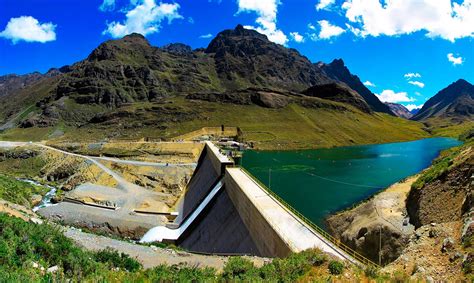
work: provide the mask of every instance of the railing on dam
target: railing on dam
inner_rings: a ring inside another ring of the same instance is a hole
[[[338,239],[331,235],[323,229],[318,226],[295,209],[279,196],[271,190],[264,184],[249,172],[242,167],[237,167],[240,169],[247,175],[258,185],[266,191],[270,196],[274,198],[282,205],[317,233],[323,237],[332,244],[337,247],[358,262],[366,266],[372,266],[380,269],[380,266],[343,243]]]

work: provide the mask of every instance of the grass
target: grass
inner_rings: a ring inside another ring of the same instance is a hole
[[[36,194],[43,195],[47,193],[48,189],[44,187],[40,186],[35,186],[26,182],[16,180],[16,179],[4,175],[0,175],[0,198],[11,202],[23,205],[29,207],[31,206],[30,201],[32,195]]]
[[[220,273],[213,268],[183,265],[162,265],[148,269],[143,269],[142,265],[135,259],[125,254],[109,248],[95,252],[86,251],[74,244],[72,240],[64,236],[58,226],[52,226],[47,223],[39,224],[28,222],[0,213],[0,282],[7,282],[314,282],[343,281],[349,278],[356,281],[371,279],[388,281],[392,278],[401,278],[397,272],[393,276],[381,273],[375,269],[362,270],[356,266],[348,265],[330,258],[319,250],[308,250],[298,253],[292,254],[285,258],[276,258],[260,267],[256,267],[250,260],[240,257],[230,257]],[[41,268],[46,269],[57,265],[58,271],[54,273],[43,272]]]
[[[136,114],[119,119],[121,123],[112,125],[92,124],[79,128],[67,127],[65,135],[61,137],[61,141],[97,141],[106,139],[121,138],[139,139],[143,137],[169,139],[207,126],[216,127],[223,125],[241,127],[244,141],[252,142],[257,149],[266,150],[278,149],[282,150],[316,148],[404,141],[425,138],[431,136],[423,130],[424,124],[378,113],[371,115],[361,112],[347,105],[348,110],[344,111],[327,108],[306,108],[296,104],[292,104],[282,109],[271,109],[253,105],[239,105],[187,100],[182,97],[169,98],[166,104],[136,103],[124,106],[119,110]],[[164,107],[163,113],[153,107]],[[326,104],[336,104],[341,107],[338,103],[327,101]],[[114,127],[114,131],[109,131],[110,127]]]
[[[437,179],[450,169],[449,168],[454,165],[460,155],[466,148],[474,146],[474,139],[473,133],[474,129],[470,128],[468,131],[462,132],[456,137],[466,142],[463,145],[456,147],[448,149],[442,152],[438,158],[434,160],[432,165],[427,169],[422,172],[419,177],[412,185],[412,189],[419,189],[423,188],[426,184],[431,182]]]
[[[426,121],[425,123],[428,127],[429,131],[431,131],[433,135],[437,136],[452,137],[456,138],[470,130],[474,128],[474,121],[466,121],[459,123],[460,122],[454,123],[448,119],[432,118]]]
[[[18,156],[27,151],[22,149],[18,150],[0,150],[0,173],[17,177],[28,178],[33,178],[40,175],[40,171],[46,164],[44,160],[36,152],[30,156],[25,156],[25,158],[19,158]]]
[[[46,224],[35,224],[0,213],[0,278],[12,282],[45,282],[66,281],[73,279],[72,281],[101,282],[213,282],[234,281],[263,282],[267,281],[278,282],[294,282],[302,279],[314,268],[320,268],[325,271],[325,276],[330,276],[326,256],[317,250],[310,250],[295,254],[283,259],[276,259],[261,267],[255,267],[253,263],[246,259],[239,257],[231,257],[220,274],[214,269],[188,266],[184,265],[176,266],[163,265],[150,269],[144,270],[139,262],[127,255],[108,248],[97,252],[88,252],[78,247],[57,228]],[[58,266],[59,270],[55,273],[48,273],[42,272],[40,266],[46,269],[53,266]],[[342,263],[330,261],[330,265],[337,265],[339,271]]]
[[[42,128],[34,127],[29,128],[16,128],[10,129],[0,133],[0,140],[13,141],[38,141],[45,140],[51,132],[52,128],[48,127]]]

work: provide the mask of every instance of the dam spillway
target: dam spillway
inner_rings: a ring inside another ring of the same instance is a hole
[[[340,247],[300,217],[274,196],[248,173],[241,168],[235,167],[233,161],[221,153],[218,147],[210,142],[206,142],[197,167],[182,198],[177,204],[178,217],[154,234],[151,229],[144,237],[148,242],[159,240],[171,242],[192,252],[215,254],[241,254],[271,257],[284,257],[294,252],[298,252],[311,248],[317,248],[337,258],[355,263],[360,263],[360,259],[356,260],[348,250]]]

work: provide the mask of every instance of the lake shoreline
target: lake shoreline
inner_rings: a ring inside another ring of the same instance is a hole
[[[394,184],[421,172],[430,166],[433,160],[444,150],[459,145],[459,140],[448,138],[430,138],[407,142],[359,146],[341,147],[330,149],[325,149],[298,151],[259,151],[251,150],[244,153],[241,164],[246,169],[291,205],[321,227],[325,226],[325,219],[332,214],[349,209],[372,198]]]
[[[338,212],[327,217],[326,221],[328,229],[331,234],[345,243],[371,259],[378,262],[379,242],[382,238],[382,263],[387,263],[393,261],[401,254],[411,235],[415,229],[409,222],[406,206],[406,200],[413,184],[420,175],[416,174],[393,184],[387,188],[348,209]]]

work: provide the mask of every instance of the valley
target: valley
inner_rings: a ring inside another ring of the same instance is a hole
[[[296,50],[270,41],[267,36],[239,24],[234,28],[219,32],[205,48],[194,49],[179,42],[155,48],[143,35],[135,33],[103,42],[81,61],[42,73],[0,76],[0,248],[10,246],[22,248],[19,240],[8,235],[40,232],[41,238],[26,239],[35,252],[25,255],[5,249],[5,256],[22,258],[16,262],[5,261],[4,266],[14,268],[11,278],[20,281],[30,272],[36,279],[103,281],[273,281],[368,280],[469,280],[472,276],[472,133],[474,126],[474,87],[467,80],[459,79],[437,93],[414,114],[400,104],[384,102],[338,58],[329,63],[312,62]],[[54,244],[59,239],[64,242],[64,257],[41,249],[43,242],[54,252],[63,248]],[[57,267],[53,273],[41,270],[42,263],[47,268]],[[0,266],[0,280],[9,273]],[[22,270],[22,265],[37,266]]]

